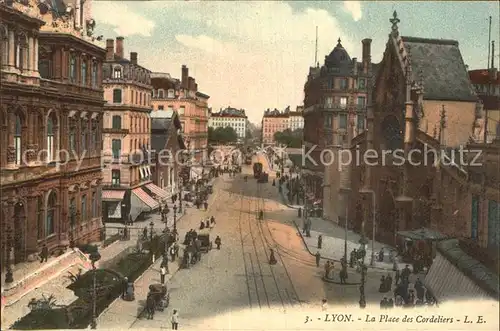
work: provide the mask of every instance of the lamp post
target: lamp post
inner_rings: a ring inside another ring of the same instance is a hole
[[[352,189],[343,187],[339,189],[339,193],[340,193],[344,195],[345,203],[346,203],[345,210],[345,223],[344,248],[344,259],[347,263],[347,244],[348,234],[347,236],[348,230],[348,199]]]
[[[173,216],[174,220],[174,233],[177,233],[176,225],[177,219],[177,207],[175,204],[173,207],[174,212]]]
[[[154,223],[151,221],[149,225],[150,225],[150,241],[154,240],[153,239]]]
[[[375,217],[376,211],[376,202],[375,193],[372,189],[362,188],[359,192],[363,194],[371,194],[372,196],[372,237],[371,250],[371,254],[370,265],[373,266],[375,261],[374,243],[375,241],[375,232],[376,226],[375,228],[375,223],[376,215]]]
[[[183,195],[182,178],[179,182],[179,213],[182,213],[182,205]]]
[[[360,296],[359,305],[362,309],[366,307],[365,287],[366,280],[366,276],[367,268],[365,264],[365,257],[363,257],[361,269],[361,284],[359,288],[360,292]]]
[[[14,281],[13,276],[11,261],[12,240],[12,230],[10,226],[11,225],[9,225],[6,230],[6,241],[5,245],[6,259],[6,268],[7,268],[5,276],[5,283],[11,283]]]
[[[91,329],[96,329],[97,327],[97,320],[96,322],[97,314],[97,280],[96,263],[101,257],[100,253],[96,250],[91,253],[89,257],[91,261],[92,264],[93,276],[92,301],[93,305],[92,314]]]

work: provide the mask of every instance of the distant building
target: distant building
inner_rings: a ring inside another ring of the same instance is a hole
[[[494,55],[493,53],[492,62],[492,66],[489,70],[485,69],[473,70],[469,71],[469,77],[475,89],[476,93],[482,102],[483,106],[483,111],[485,116],[486,126],[485,138],[488,143],[492,142],[495,138],[500,137],[500,74],[494,64]]]
[[[138,55],[135,51],[130,53],[130,60],[124,57],[124,37],[117,37],[116,42],[112,39],[106,40],[106,61],[103,67],[103,78],[104,94],[106,100],[104,122],[104,155],[103,182],[104,188],[102,196],[104,220],[109,221],[134,221],[142,212],[149,212],[158,208],[160,200],[167,197],[167,193],[152,183],[153,164],[150,159],[151,141],[151,132],[150,105],[152,88],[151,84],[150,71],[138,64]]]
[[[274,144],[274,134],[277,132],[281,132],[289,128],[289,106],[287,111],[280,111],[276,109],[273,110],[267,109],[264,113],[262,120],[262,144]]]
[[[215,129],[221,127],[232,127],[235,131],[238,137],[238,142],[244,141],[246,137],[248,119],[245,113],[245,109],[238,109],[227,107],[226,109],[222,109],[217,113],[211,113],[209,121],[209,126]]]
[[[288,128],[293,131],[297,130],[298,129],[303,129],[304,127],[303,106],[296,106],[296,111],[288,113],[289,117],[288,124]]]
[[[188,66],[182,65],[181,80],[172,77],[167,73],[152,73],[151,78],[153,87],[152,96],[152,102],[153,112],[165,110],[177,112],[182,126],[181,131],[187,149],[194,157],[197,161],[201,161],[204,153],[207,151],[208,139],[208,125],[209,113],[208,102],[209,96],[199,91],[198,86],[194,78],[189,76]],[[203,173],[201,164],[190,169],[200,175]]]

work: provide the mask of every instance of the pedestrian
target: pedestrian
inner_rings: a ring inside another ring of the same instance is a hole
[[[322,299],[322,311],[326,311],[328,310],[328,306],[327,301],[326,299]]]
[[[274,250],[272,249],[270,249],[269,264],[273,265],[277,264],[277,261],[274,254]]]
[[[210,221],[208,217],[205,222],[205,226],[206,228],[210,228]]]
[[[44,243],[40,254],[41,262],[41,263],[49,261],[48,260],[48,258],[49,252],[47,247]]]
[[[204,220],[200,221],[200,225],[199,229],[202,230],[205,228],[205,223],[202,221]]]
[[[172,329],[173,330],[177,330],[178,328],[179,320],[178,311],[174,309],[173,312],[171,319]]]
[[[175,203],[175,195],[172,195],[171,198],[172,205],[173,204]]]
[[[167,273],[167,271],[164,265],[160,267],[160,275],[161,281],[160,279],[161,284],[164,284],[165,282],[165,277]]]
[[[399,285],[400,278],[401,278],[399,269],[396,269],[395,272],[395,285]]]
[[[205,210],[208,210],[208,202],[206,201],[205,200],[204,205]]]
[[[155,301],[153,295],[150,293],[149,292],[147,298],[146,303],[147,319],[151,319],[151,321],[154,317],[155,309]]]
[[[319,251],[317,251],[316,255],[315,253],[315,258],[317,267],[321,266],[320,265],[320,263],[321,255]]]
[[[176,261],[175,260],[176,254],[177,256],[175,245],[172,245],[170,248],[170,254],[172,262]]]
[[[128,286],[128,278],[126,277],[124,277],[122,281],[122,298],[125,298]]]
[[[144,227],[143,230],[143,236],[144,240],[147,240],[148,238],[148,232],[147,227]]]
[[[317,246],[318,249],[321,249],[322,247],[322,236],[321,233],[318,237]]]
[[[216,244],[218,250],[220,250],[221,243],[221,239],[218,235],[215,240],[215,244]]]

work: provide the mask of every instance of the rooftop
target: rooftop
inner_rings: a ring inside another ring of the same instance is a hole
[[[245,110],[243,109],[238,109],[230,107],[228,107],[224,109],[221,108],[218,113],[212,113],[211,116],[214,117],[242,117],[246,118]]]
[[[486,69],[471,70],[467,73],[469,73],[469,77],[472,83],[475,84],[487,84],[500,85],[500,74],[496,68],[495,67],[492,71],[490,68],[490,72]]]

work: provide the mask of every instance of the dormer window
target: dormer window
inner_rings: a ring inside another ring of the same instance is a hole
[[[158,98],[162,99],[163,97],[164,99],[164,91],[163,89],[159,89],[158,92]]]
[[[113,78],[116,79],[121,79],[122,77],[122,69],[119,67],[115,67],[113,70]]]
[[[175,91],[173,89],[169,89],[168,92],[168,93],[167,97],[170,98],[174,98],[175,96]]]

